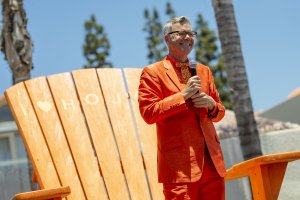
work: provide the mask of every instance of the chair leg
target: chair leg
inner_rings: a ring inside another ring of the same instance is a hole
[[[284,162],[280,163],[276,163],[264,165],[256,166],[250,169],[250,179],[253,196],[254,200],[277,200],[286,169],[287,165],[287,162]]]

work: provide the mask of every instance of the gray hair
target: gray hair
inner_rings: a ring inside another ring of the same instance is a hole
[[[175,17],[170,20],[164,25],[162,31],[163,29],[163,35],[165,35],[171,31],[172,27],[173,24],[178,23],[182,24],[189,23],[190,25],[190,21],[187,17],[183,16],[178,16],[180,17]]]

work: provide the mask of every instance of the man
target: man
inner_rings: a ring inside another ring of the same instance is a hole
[[[145,121],[150,124],[155,123],[157,127],[158,157],[158,181],[163,183],[165,199],[183,199],[220,200],[225,199],[225,194],[224,177],[226,172],[219,140],[212,122],[220,121],[223,118],[225,110],[219,98],[210,69],[202,64],[197,64],[196,69],[197,75],[192,76],[189,64],[188,55],[192,50],[196,33],[192,31],[189,19],[185,17],[176,17],[166,23],[163,29],[165,41],[168,47],[169,53],[162,61],[155,63],[144,68],[140,78],[139,93],[139,104],[140,112]]]

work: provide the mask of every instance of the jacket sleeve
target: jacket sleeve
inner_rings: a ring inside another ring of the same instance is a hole
[[[150,124],[158,122],[178,113],[188,109],[188,107],[180,91],[169,96],[164,97],[162,89],[164,83],[159,78],[157,74],[149,67],[145,67],[142,72],[140,79],[140,83],[138,93],[138,99],[140,112],[142,116],[146,123]]]
[[[214,109],[208,112],[208,116],[212,119],[213,122],[217,122],[221,120],[224,117],[225,113],[225,109],[220,99],[219,94],[217,90],[215,85],[213,76],[210,70],[209,71],[209,95],[215,100],[216,104],[216,105]]]

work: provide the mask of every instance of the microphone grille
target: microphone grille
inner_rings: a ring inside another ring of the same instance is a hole
[[[197,61],[193,60],[192,59],[189,63],[190,68],[191,70],[192,76],[193,76],[197,75],[196,69]]]

